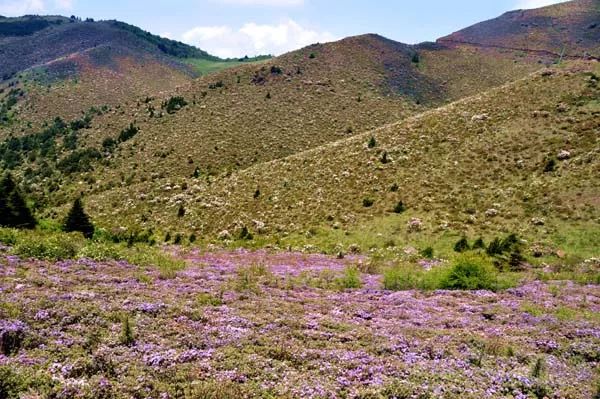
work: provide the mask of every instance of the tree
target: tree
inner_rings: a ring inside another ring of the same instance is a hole
[[[36,225],[36,221],[31,211],[28,207],[24,199],[14,181],[11,174],[7,173],[0,182],[0,225],[8,227],[33,229]]]
[[[94,227],[87,214],[85,213],[81,199],[82,198],[77,198],[74,202],[72,207],[69,212],[64,222],[63,229],[67,232],[75,232],[75,231],[83,233],[84,237],[88,238],[88,239],[92,237],[94,233]]]

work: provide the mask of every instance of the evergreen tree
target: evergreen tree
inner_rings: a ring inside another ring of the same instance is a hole
[[[35,227],[36,221],[14,181],[11,175],[7,173],[0,182],[0,225],[8,227],[23,228],[31,229]]]
[[[88,215],[85,213],[81,199],[82,198],[77,198],[74,202],[72,207],[67,216],[64,222],[63,229],[67,232],[81,232],[87,238],[91,238],[94,233],[94,227],[90,220]]]

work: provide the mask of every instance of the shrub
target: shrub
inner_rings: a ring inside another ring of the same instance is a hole
[[[349,266],[344,271],[344,275],[336,280],[336,285],[341,289],[359,289],[362,285],[362,281],[360,276],[360,272],[357,267],[353,266]]]
[[[430,246],[421,251],[420,254],[425,258],[429,259],[433,259],[434,255],[434,249]]]
[[[14,253],[19,256],[25,258],[30,258],[43,259],[52,261],[70,259],[74,259],[84,245],[80,236],[60,233],[47,236],[43,236],[31,234],[24,237],[18,241],[14,248]]]
[[[545,361],[543,357],[538,357],[532,368],[531,375],[534,378],[538,378],[542,377],[546,367]]]
[[[374,204],[374,200],[370,198],[364,198],[363,201],[363,207],[368,208],[373,206]]]
[[[386,164],[390,162],[387,151],[384,151],[381,156],[380,161],[382,164]]]
[[[92,170],[92,164],[93,162],[102,158],[101,152],[94,148],[85,148],[87,149],[78,150],[71,153],[66,157],[57,163],[57,169],[66,174],[69,174],[81,172],[86,172]]]
[[[449,271],[447,276],[442,282],[442,288],[454,290],[473,290],[486,289],[491,290],[496,288],[496,275],[493,266],[484,258],[472,256],[463,256],[455,261]]]
[[[80,258],[84,258],[91,259],[97,261],[118,260],[123,259],[123,256],[115,244],[111,244],[100,242],[89,242],[80,250],[77,256]]]
[[[464,252],[470,249],[470,247],[468,241],[466,237],[462,237],[460,240],[455,243],[454,247],[454,251],[460,253]]]
[[[130,263],[136,265],[144,267],[152,267],[159,270],[159,278],[168,279],[176,277],[177,271],[184,269],[186,265],[184,261],[177,259],[166,253],[165,253],[158,249],[145,246],[135,246],[135,247],[123,250],[122,256]]]
[[[196,298],[196,303],[200,306],[218,306],[222,305],[223,302],[221,298],[211,295],[213,294],[207,293],[200,293]]]
[[[105,150],[110,151],[116,147],[117,143],[114,139],[109,137],[109,138],[104,139],[102,143],[102,146]]]
[[[186,212],[185,207],[182,205],[180,205],[178,209],[177,216],[180,218],[184,217]]]
[[[409,265],[402,264],[386,269],[383,274],[383,285],[384,289],[398,291],[402,290],[421,289],[426,289],[425,278],[425,274],[426,274],[422,268],[416,268]]]
[[[15,372],[11,366],[0,366],[0,398],[11,399],[19,399],[21,392],[25,391],[26,387],[25,381]]]
[[[523,269],[524,262],[526,261],[525,257],[522,255],[521,250],[518,248],[516,249],[510,253],[508,261],[509,266],[511,271],[522,271]]]
[[[177,233],[174,238],[173,243],[174,245],[178,245],[181,244],[182,240],[182,235],[179,233]]]
[[[162,104],[162,109],[166,109],[167,113],[172,114],[179,110],[188,104],[184,98],[180,96],[171,97],[171,98]],[[211,89],[223,86],[223,82],[220,81],[210,87]]]
[[[63,225],[64,231],[69,232],[81,232],[87,239],[92,238],[94,231],[94,227],[90,220],[88,215],[85,213],[81,199],[82,198],[77,198],[74,202],[69,212],[66,217]]]
[[[490,242],[486,250],[486,253],[491,256],[502,254],[503,250],[502,249],[502,241],[498,238],[494,238],[494,240]]]
[[[399,214],[403,213],[406,209],[404,204],[403,201],[399,201],[395,206],[393,210],[395,212],[393,213]]]
[[[0,244],[11,246],[17,243],[17,236],[14,230],[10,229],[2,228],[0,228]]]
[[[119,338],[119,342],[123,345],[127,346],[131,346],[135,341],[133,330],[130,320],[129,315],[124,315],[122,318],[122,322],[121,333]]]
[[[555,159],[554,158],[550,158],[546,163],[544,167],[544,173],[547,173],[554,172],[556,169],[557,164]]]
[[[128,140],[129,140],[139,133],[139,128],[133,125],[135,124],[131,123],[130,123],[129,127],[121,131],[118,137],[118,142],[122,143]],[[103,141],[103,145],[104,147],[104,143]]]
[[[371,136],[368,143],[368,148],[372,148],[376,147],[377,143],[375,137],[373,136]]]
[[[271,272],[262,264],[256,264],[246,267],[242,267],[237,270],[237,275],[233,282],[233,290],[240,292],[251,292],[258,293],[260,292],[260,288],[259,284],[264,281],[273,278]]]
[[[252,234],[246,226],[242,226],[238,235],[238,238],[242,240],[251,240],[253,239],[253,235]]]
[[[484,240],[480,237],[473,243],[472,248],[473,249],[484,249],[486,248]]]
[[[25,338],[26,326],[23,322],[16,320],[0,320],[0,353],[6,356],[17,354]]]

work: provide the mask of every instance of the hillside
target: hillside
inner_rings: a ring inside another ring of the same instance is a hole
[[[13,130],[18,131],[27,123],[38,125],[59,116],[70,119],[86,111],[91,107],[114,106],[162,91],[172,90],[190,81],[207,70],[221,69],[241,64],[232,60],[222,60],[194,47],[168,39],[155,36],[136,27],[119,21],[82,21],[76,18],[27,16],[19,18],[4,18],[0,20],[0,80],[0,88],[17,87],[24,91],[22,118],[15,114]]]
[[[509,12],[498,18],[482,22],[438,40],[439,43],[452,45],[465,43],[475,45],[479,47],[489,47],[539,53],[543,55],[553,54],[558,57],[562,55],[566,57],[600,57],[600,0],[576,0],[532,10],[520,10]]]
[[[516,63],[513,54],[474,53],[466,50],[413,48],[373,34],[344,39],[338,42],[311,46],[256,65],[247,65],[211,74],[156,96],[142,96],[94,117],[89,128],[78,133],[79,146],[101,148],[104,140],[116,139],[120,131],[133,124],[137,130],[136,136],[112,149],[103,162],[97,163],[84,175],[67,177],[96,182],[85,187],[86,192],[101,192],[122,185],[169,177],[187,178],[195,174],[214,177],[257,164],[281,158],[376,128],[414,115],[442,104],[518,78],[539,68],[538,59],[520,59]],[[53,94],[53,104],[68,108],[73,98],[65,89],[65,95]],[[52,181],[66,188],[80,191],[83,187],[64,184],[64,178],[55,174]],[[28,117],[40,121],[54,118],[40,118],[33,109],[26,109]],[[169,111],[165,106],[170,101],[182,101]],[[68,198],[70,193],[63,189],[62,198]],[[39,183],[39,179],[33,178],[28,185]],[[30,165],[34,172],[40,166]]]
[[[305,231],[310,228],[353,229],[374,218],[395,218],[401,232],[408,217],[422,218],[424,231],[433,234],[449,229],[453,231],[472,231],[481,234],[513,229],[538,234],[552,232],[563,223],[598,222],[598,169],[597,142],[600,89],[598,83],[598,63],[579,63],[538,73],[517,82],[386,127],[280,160],[258,165],[218,180],[192,179],[162,179],[115,190],[89,199],[90,209],[104,223],[124,225],[126,220],[135,225],[184,230],[214,235],[225,229],[232,232],[244,225],[271,235]],[[390,211],[402,200],[410,211],[399,217]],[[186,208],[185,217],[176,217],[180,203]],[[377,143],[373,149],[366,146],[372,135]],[[554,165],[545,171],[551,159]]]

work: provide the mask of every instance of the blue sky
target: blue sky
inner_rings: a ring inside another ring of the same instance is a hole
[[[406,43],[430,41],[480,21],[495,17],[509,10],[521,8],[533,8],[559,2],[561,0],[420,0],[416,1],[388,0],[160,0],[0,0],[0,15],[11,16],[26,14],[51,14],[74,15],[99,19],[117,19],[139,26],[148,31],[192,44],[221,57],[236,57],[269,53],[277,55],[316,42],[325,42],[363,33],[378,33],[389,38]]]

